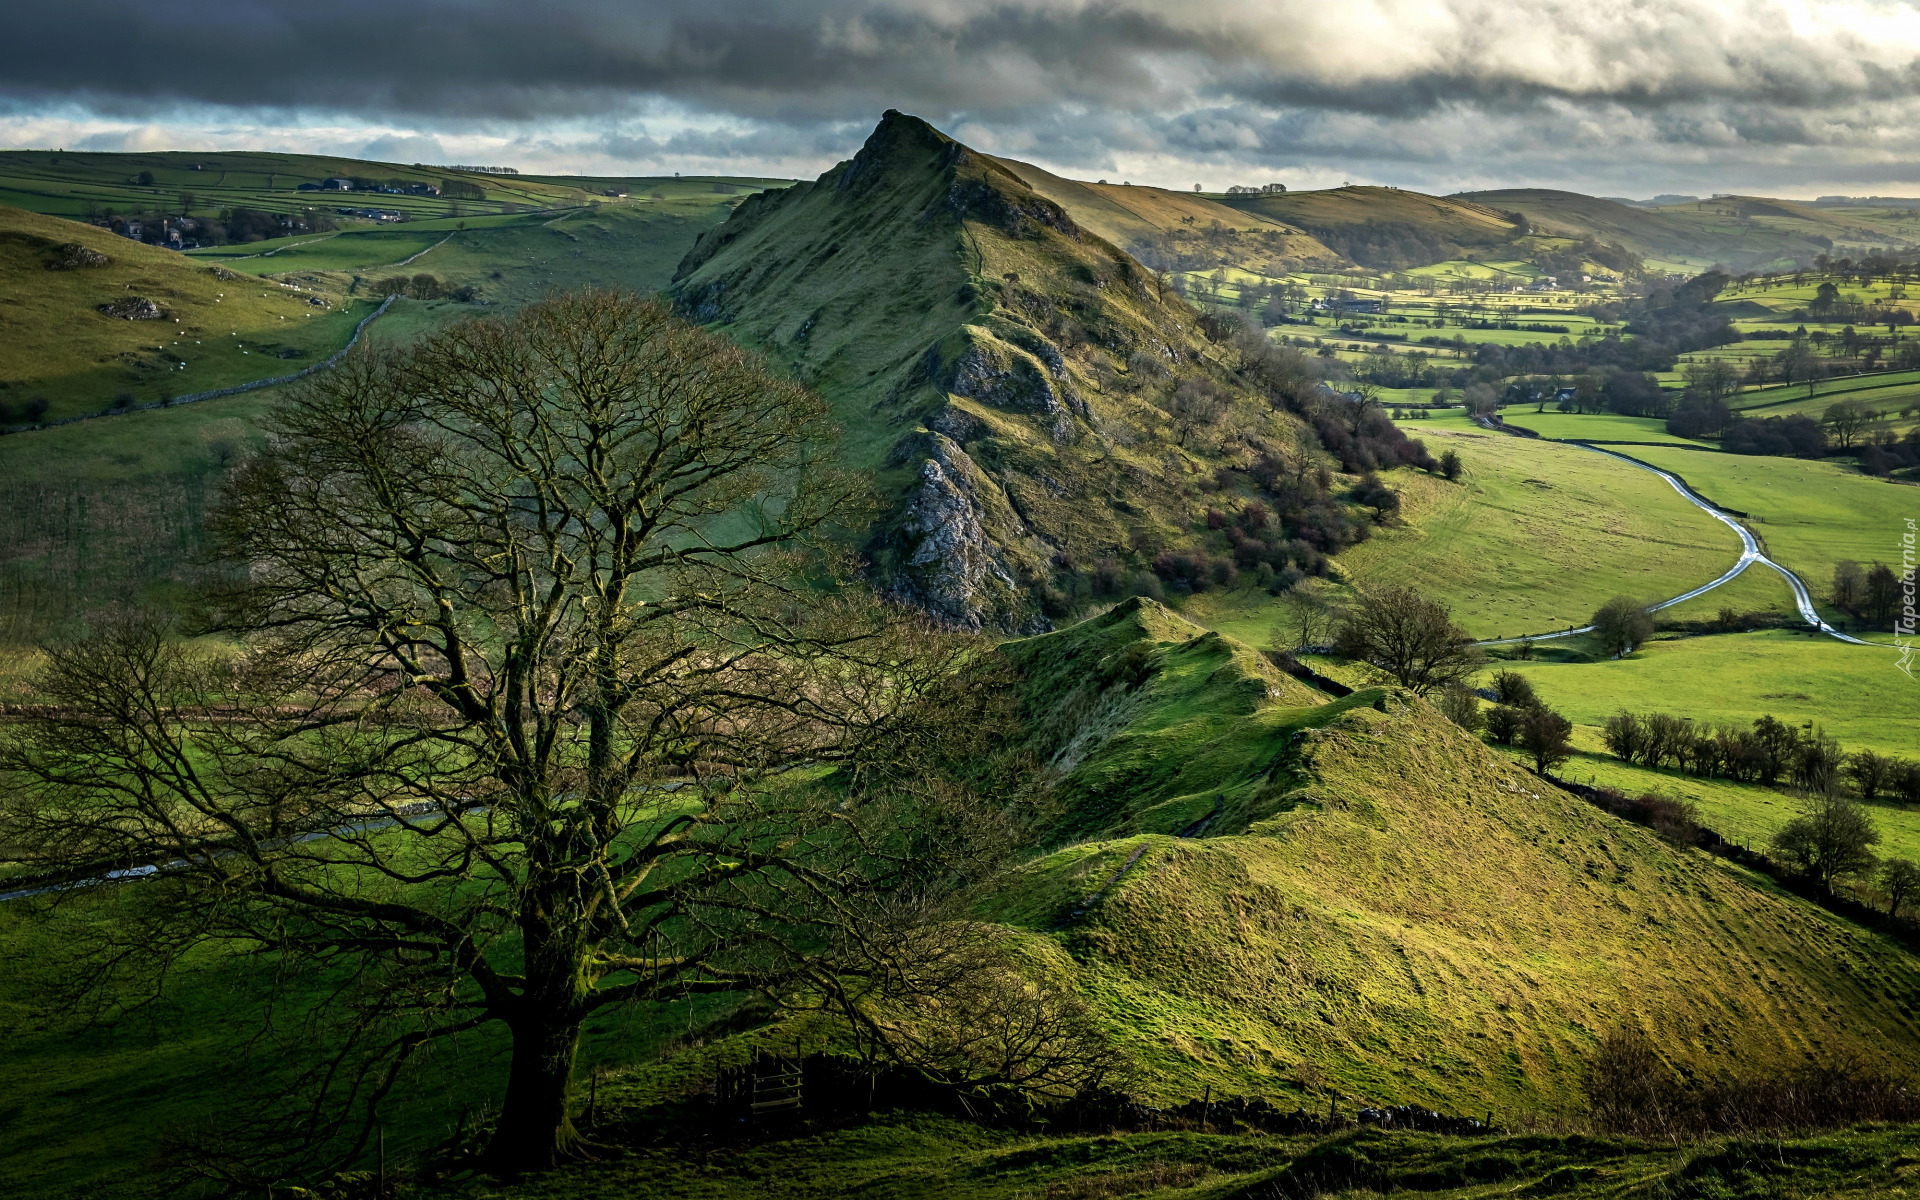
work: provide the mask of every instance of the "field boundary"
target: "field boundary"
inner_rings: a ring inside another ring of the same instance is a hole
[[[169,400],[80,415],[49,422],[0,430],[0,436],[10,436],[65,426],[80,422],[129,414],[134,412],[151,411],[235,395],[251,391],[292,382],[333,365],[357,344],[367,326],[386,311],[400,297],[396,294],[389,296],[372,312],[358,322],[349,341],[327,358],[288,375],[266,378],[228,387],[173,398]]]

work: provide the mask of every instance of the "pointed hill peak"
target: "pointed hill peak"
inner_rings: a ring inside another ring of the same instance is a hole
[[[1058,182],[974,151],[918,118],[889,111],[856,154],[812,182],[751,198],[701,240],[676,271],[675,298],[684,311],[782,362],[833,405],[842,427],[841,456],[896,496],[894,513],[870,530],[861,548],[881,586],[956,625],[1033,632],[1118,594],[1153,590],[1157,576],[1205,586],[1240,569],[1210,542],[1202,491],[1255,500],[1247,468],[1295,447],[1299,420],[1253,392],[1230,320],[1196,311],[1159,275],[1047,194]],[[1268,526],[1258,560],[1240,555],[1261,584],[1325,567],[1322,552],[1296,552],[1302,530],[1334,549],[1349,539],[1349,521],[1330,494]],[[1273,237],[1275,254],[1292,234],[1250,217],[1251,237]]]

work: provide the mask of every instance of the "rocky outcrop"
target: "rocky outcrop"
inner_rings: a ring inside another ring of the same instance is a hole
[[[100,312],[111,318],[130,320],[157,320],[165,317],[165,311],[150,299],[139,297],[126,297],[98,307]]]
[[[1057,417],[1063,414],[1063,402],[1050,377],[1051,373],[1032,352],[1010,345],[977,326],[963,327],[958,338],[948,339],[930,353],[930,365],[944,391],[1005,410]],[[1060,362],[1057,350],[1051,357]]]
[[[51,253],[45,265],[47,270],[71,270],[104,267],[110,263],[110,258],[105,254],[78,243],[59,244]]]
[[[919,482],[906,506],[899,532],[912,543],[905,570],[919,601],[937,617],[968,629],[980,629],[1018,587],[989,531],[991,516],[982,496],[983,480],[978,468],[960,446],[942,433],[928,434],[927,456],[921,465]]]

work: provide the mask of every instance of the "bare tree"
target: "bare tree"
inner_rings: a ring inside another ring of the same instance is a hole
[[[1485,726],[1486,719],[1481,710],[1481,698],[1462,681],[1454,681],[1443,687],[1438,706],[1442,713],[1455,724],[1470,732],[1476,732]]]
[[[1471,675],[1485,660],[1470,634],[1452,621],[1448,609],[1411,588],[1395,587],[1361,594],[1359,601],[1344,614],[1333,633],[1339,653],[1379,668],[1416,693],[1424,695]]]
[[[157,870],[140,899],[155,914],[143,952],[160,961],[214,937],[353,968],[382,1008],[381,1039],[358,1069],[331,1071],[334,1110],[371,1113],[411,1056],[442,1038],[498,1022],[511,1036],[511,1061],[490,1156],[503,1169],[546,1167],[576,1148],[566,1095],[584,1021],[615,1004],[762,988],[805,977],[865,896],[906,896],[948,871],[916,830],[982,828],[982,814],[950,815],[965,796],[907,772],[860,768],[951,685],[964,645],[866,602],[836,598],[827,541],[837,519],[864,511],[865,486],[823,462],[831,434],[821,400],[649,300],[589,291],[454,328],[403,352],[363,352],[315,380],[274,418],[271,444],[230,478],[213,529],[236,582],[211,601],[211,626],[241,643],[231,659],[192,648],[156,618],[97,621],[92,634],[51,646],[41,688],[54,703],[0,744],[0,838],[33,867],[84,880],[137,864]],[[830,786],[791,771],[841,765]],[[978,716],[950,712],[946,727],[982,725]]]
[[[1861,401],[1853,400],[1843,400],[1828,406],[1822,417],[1822,422],[1835,438],[1842,452],[1851,450],[1862,435],[1878,418],[1878,412]]]
[[[1521,726],[1519,740],[1522,747],[1533,761],[1537,771],[1545,774],[1571,757],[1572,751],[1570,740],[1572,725],[1567,718],[1542,705],[1537,705],[1526,710]]]
[[[1296,651],[1323,645],[1336,618],[1335,610],[1322,596],[1302,584],[1288,590],[1280,597],[1281,617],[1274,626],[1275,640]]]
[[[1787,822],[1772,838],[1773,850],[1829,892],[1838,880],[1872,871],[1876,861],[1871,849],[1881,838],[1862,805],[1848,798],[1832,794],[1812,794],[1803,815]]]
[[[1878,880],[1883,891],[1887,895],[1889,917],[1897,917],[1904,906],[1920,889],[1920,865],[1909,859],[1894,858],[1885,860],[1881,865]]]
[[[1632,653],[1654,633],[1653,617],[1645,605],[1626,596],[1617,596],[1605,603],[1593,616],[1594,636],[1608,657],[1618,658]]]
[[[1832,603],[1837,607],[1850,612],[1857,612],[1864,598],[1865,578],[1860,564],[1853,560],[1841,560],[1835,563],[1831,592]]]

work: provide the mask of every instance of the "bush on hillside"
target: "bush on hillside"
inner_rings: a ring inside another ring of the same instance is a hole
[[[1488,737],[1497,744],[1509,746],[1513,745],[1519,737],[1526,718],[1526,711],[1512,706],[1495,704],[1485,712],[1485,726]]]
[[[1566,717],[1542,705],[1536,705],[1524,711],[1519,734],[1519,743],[1533,761],[1536,771],[1545,774],[1566,761],[1573,754],[1570,739],[1572,724]]]
[[[1595,637],[1604,652],[1611,658],[1620,658],[1632,653],[1654,634],[1653,617],[1644,604],[1625,596],[1616,596],[1596,611],[1591,620]]]
[[[1793,416],[1738,420],[1727,427],[1721,439],[1721,448],[1731,453],[1788,457],[1817,458],[1824,456],[1828,451],[1826,434],[1820,423],[1809,416]]]
[[[1700,845],[1707,833],[1700,821],[1698,808],[1692,801],[1677,799],[1649,791],[1633,797],[1613,788],[1596,788],[1587,793],[1592,802],[1616,816],[1650,829],[1663,839],[1677,846]]]
[[[1478,732],[1485,724],[1485,715],[1481,712],[1481,698],[1462,681],[1449,682],[1442,691],[1438,706],[1443,715],[1455,724],[1470,732]]]
[[[1424,695],[1470,676],[1485,659],[1469,633],[1453,622],[1447,608],[1410,588],[1397,587],[1361,593],[1357,603],[1347,610],[1334,630],[1334,644],[1341,655],[1379,668],[1416,693]]]
[[[1880,834],[1860,804],[1844,796],[1815,794],[1809,799],[1804,814],[1787,822],[1772,838],[1772,849],[1783,860],[1829,893],[1843,879],[1864,875],[1872,871],[1878,863],[1871,850],[1880,840]]]
[[[1494,673],[1489,682],[1496,703],[1521,708],[1528,708],[1540,703],[1530,680],[1521,673],[1504,669]]]
[[[1642,1030],[1628,1026],[1605,1034],[1588,1068],[1584,1086],[1593,1122],[1601,1132],[1665,1139],[1721,1134],[1776,1133],[1836,1129],[1867,1122],[1905,1122],[1920,1117],[1920,1094],[1907,1079],[1859,1061],[1813,1063],[1769,1074],[1687,1079],[1663,1060]]]

